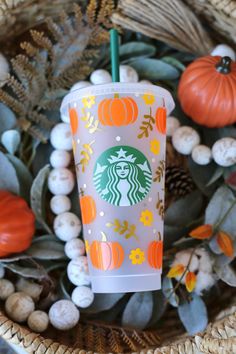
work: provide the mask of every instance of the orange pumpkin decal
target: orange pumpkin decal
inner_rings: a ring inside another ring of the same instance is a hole
[[[102,125],[113,126],[123,126],[131,124],[135,122],[138,116],[138,107],[136,103],[133,98],[129,97],[122,97],[120,98],[118,94],[115,94],[113,98],[106,99],[102,100],[98,107],[98,116],[99,120]]]
[[[25,250],[30,246],[35,230],[35,217],[32,211],[28,206],[24,199],[9,192],[8,191],[0,190],[0,257],[4,257],[13,253],[17,253],[21,252]]]
[[[70,122],[72,134],[75,135],[77,131],[78,127],[78,116],[77,112],[75,108],[70,108],[69,111]]]
[[[93,222],[95,220],[96,216],[96,204],[94,200],[91,196],[87,195],[85,195],[80,197],[80,205],[82,217],[82,220],[83,224],[89,224]]]
[[[236,122],[236,63],[231,61],[230,57],[210,56],[205,56],[196,60],[188,66],[182,75],[178,89],[178,95],[183,111],[197,123],[209,127],[222,127]]]
[[[123,247],[117,242],[108,242],[106,236],[103,232],[101,232],[102,236],[102,241],[93,241],[91,245],[90,246],[90,256],[92,264],[95,268],[100,269],[106,271],[120,268],[124,260],[125,255],[124,252]]]
[[[161,134],[165,134],[166,132],[166,120],[167,114],[165,105],[163,99],[163,107],[158,107],[156,113],[155,120],[156,118],[156,125],[157,129]]]
[[[148,247],[148,262],[149,264],[152,268],[161,269],[162,265],[163,251],[163,242],[160,238],[160,240],[156,240],[151,242]]]

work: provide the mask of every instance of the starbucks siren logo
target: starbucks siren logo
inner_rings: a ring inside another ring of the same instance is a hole
[[[148,161],[142,152],[130,146],[116,146],[103,152],[96,162],[93,175],[93,179],[95,187],[100,196],[109,203],[118,206],[128,206],[136,204],[145,198],[151,188],[152,178],[151,168]]]

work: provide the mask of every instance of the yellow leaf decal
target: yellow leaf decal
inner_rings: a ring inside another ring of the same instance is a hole
[[[184,265],[180,264],[178,264],[174,266],[170,268],[170,269],[167,275],[168,278],[174,278],[182,275],[185,269]]]
[[[210,238],[213,234],[213,229],[212,225],[206,224],[204,225],[202,225],[196,228],[189,233],[189,235],[193,238],[197,239],[201,239],[201,240]]]
[[[217,243],[222,252],[228,257],[233,257],[234,252],[234,248],[232,239],[230,235],[223,231],[220,231],[217,235],[217,239],[216,237]]]
[[[196,282],[197,278],[194,272],[188,272],[186,276],[185,281],[186,288],[188,292],[192,292],[194,289],[196,285]]]

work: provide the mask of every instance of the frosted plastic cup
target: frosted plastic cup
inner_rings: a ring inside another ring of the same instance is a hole
[[[61,115],[69,115],[73,140],[73,148],[77,175],[84,239],[85,239],[92,290],[97,293],[133,292],[161,289],[162,256],[163,248],[164,187],[166,134],[165,136],[166,116],[174,109],[174,102],[169,92],[161,87],[146,84],[128,83],[112,83],[101,85],[91,86],[70,92],[63,100],[61,108]]]

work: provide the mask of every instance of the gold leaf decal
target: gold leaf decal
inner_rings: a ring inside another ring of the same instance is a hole
[[[101,131],[101,129],[99,127],[99,121],[92,116],[90,112],[85,112],[87,111],[83,108],[82,107],[82,112],[83,116],[81,118],[82,121],[86,122],[85,128],[88,129],[89,133],[93,134],[94,133],[97,131]]]
[[[154,182],[158,182],[160,183],[164,176],[165,168],[165,161],[163,160],[161,160],[158,166],[156,171],[155,172],[155,177],[153,179]]]
[[[159,216],[163,219],[161,220],[164,220],[164,203],[162,198],[161,200],[159,193],[158,194],[158,200],[156,206],[156,208],[158,211]]]
[[[87,144],[83,144],[83,149],[80,154],[81,154],[82,157],[79,163],[81,166],[82,164],[82,172],[85,172],[85,170],[91,158],[91,156],[93,153],[93,149],[91,148],[92,144],[96,141],[93,140],[91,143]]]
[[[153,130],[153,126],[155,123],[155,119],[152,115],[152,110],[150,106],[149,114],[144,115],[144,119],[140,127],[141,132],[140,133],[138,136],[139,140],[140,139],[144,137],[149,137],[149,132]]]
[[[136,226],[133,224],[129,224],[129,222],[127,220],[121,221],[119,219],[115,219],[113,223],[107,223],[106,226],[109,227],[113,228],[114,232],[116,232],[120,234],[120,235],[124,235],[126,239],[133,237],[137,240],[139,240],[138,236],[136,234]]]

